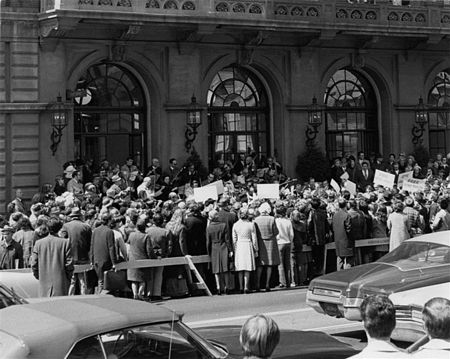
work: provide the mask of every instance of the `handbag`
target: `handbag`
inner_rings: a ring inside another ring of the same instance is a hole
[[[113,270],[109,270],[104,272],[104,289],[108,291],[127,291],[128,289],[127,278],[127,274],[126,270],[121,270],[117,271]]]

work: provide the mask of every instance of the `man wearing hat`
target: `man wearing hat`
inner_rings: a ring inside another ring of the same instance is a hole
[[[405,202],[404,200],[405,206],[405,207],[403,211],[408,217],[411,227],[410,233],[412,237],[423,234],[424,227],[425,225],[424,221],[419,212],[419,211],[414,208],[414,201],[412,197],[406,197]]]
[[[116,174],[112,176],[111,180],[113,184],[111,186],[108,190],[111,194],[112,197],[114,197],[118,195],[122,190],[121,186],[122,180],[120,176]],[[109,193],[108,196],[110,196]]]
[[[88,264],[90,260],[89,254],[92,232],[90,226],[82,221],[82,213],[78,207],[74,207],[68,217],[69,217],[70,221],[64,224],[61,231],[64,238],[68,238],[70,242],[74,264]],[[78,283],[80,290],[80,294],[83,295],[88,294],[85,278],[83,273],[74,273],[72,276],[69,289],[69,295],[74,295],[77,284]]]
[[[1,230],[0,253],[0,270],[7,269],[23,268],[23,249],[21,245],[12,238],[14,230],[9,225],[5,225]]]

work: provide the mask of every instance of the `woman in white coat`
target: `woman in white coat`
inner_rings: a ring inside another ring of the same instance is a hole
[[[247,209],[241,209],[239,213],[239,219],[233,226],[232,235],[235,257],[235,269],[239,274],[239,281],[241,293],[249,293],[250,272],[255,270],[255,255],[258,251],[257,237],[254,223],[251,222],[249,218],[249,214]]]
[[[389,250],[390,252],[396,248],[405,240],[410,238],[410,223],[407,215],[403,211],[404,207],[403,202],[399,201],[393,204],[393,213],[390,214],[387,220],[387,228],[389,232],[390,236]]]

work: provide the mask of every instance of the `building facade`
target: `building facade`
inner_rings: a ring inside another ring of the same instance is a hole
[[[323,115],[315,140],[330,159],[348,152],[388,153],[411,152],[417,143],[422,143],[432,154],[450,152],[450,4],[446,1],[370,1],[232,0],[1,0],[0,82],[0,208],[14,197],[14,189],[22,188],[29,199],[45,181],[52,184],[67,160],[92,158],[96,163],[106,158],[112,163],[123,164],[129,155],[144,169],[155,156],[165,165],[172,156],[182,162],[186,157],[186,116],[193,93],[201,110],[201,124],[193,144],[204,162],[210,166],[221,159],[234,161],[238,154],[253,151],[260,158],[275,154],[290,176],[294,176],[296,157],[305,149],[308,114],[314,97]],[[52,135],[55,119],[55,102],[58,96],[62,98],[67,125],[62,130],[59,144]],[[426,123],[418,126],[416,112],[420,97],[426,109]]]

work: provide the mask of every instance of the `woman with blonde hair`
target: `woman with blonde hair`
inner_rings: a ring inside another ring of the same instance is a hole
[[[274,320],[267,316],[261,314],[257,314],[247,319],[242,328],[240,334],[240,343],[245,356],[244,358],[251,359],[260,359],[258,358],[270,359],[274,351],[280,340],[280,332],[278,326]]]

